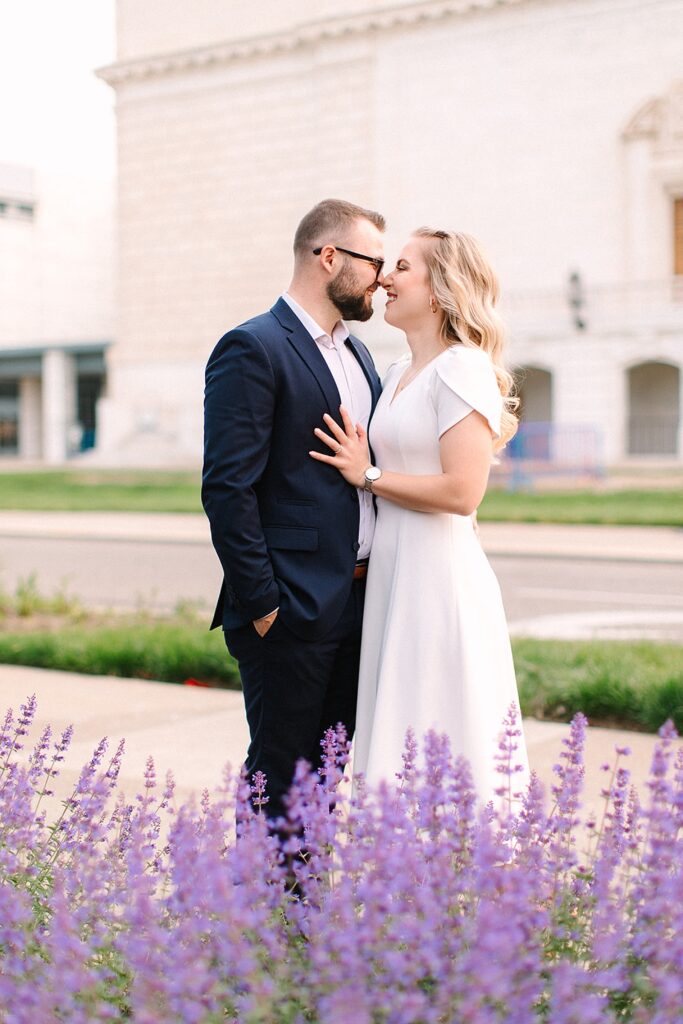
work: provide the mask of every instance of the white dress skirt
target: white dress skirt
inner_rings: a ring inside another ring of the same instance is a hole
[[[412,511],[377,497],[378,514],[367,579],[354,753],[354,773],[362,772],[371,787],[383,780],[393,784],[401,768],[406,732],[411,727],[420,745],[426,730],[448,734],[453,756],[464,755],[470,762],[477,795],[486,803],[504,780],[495,771],[494,759],[504,716],[518,696],[508,632],[499,585],[468,516]],[[482,350],[456,345],[437,356],[394,398],[396,387],[409,361],[408,355],[390,368],[369,431],[376,462],[382,469],[408,474],[437,474],[441,472],[439,437],[474,409],[485,417],[494,435],[499,436],[502,402],[491,361]],[[524,789],[528,780],[528,763],[522,738],[516,759],[525,769],[514,777],[514,790]]]

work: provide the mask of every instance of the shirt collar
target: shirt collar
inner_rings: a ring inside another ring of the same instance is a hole
[[[342,319],[334,325],[331,338],[319,325],[286,291],[282,297],[314,340],[323,346],[329,348],[340,348],[350,335],[350,331]]]

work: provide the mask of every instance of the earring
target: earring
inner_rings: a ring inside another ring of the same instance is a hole
[[[430,310],[433,314],[437,314],[438,308],[434,296],[430,296],[429,306]]]

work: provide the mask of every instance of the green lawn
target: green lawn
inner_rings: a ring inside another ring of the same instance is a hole
[[[0,472],[0,509],[29,510],[81,510],[104,511],[201,512],[199,470],[192,472],[97,470],[70,471]],[[489,490],[479,511],[481,521],[502,521],[683,526],[683,489],[670,490],[642,490],[511,493],[500,490]]]
[[[239,677],[235,664],[228,654],[221,629],[209,632],[207,622],[186,615],[164,620],[112,615],[104,619],[85,617],[71,621],[38,616],[34,630],[29,619],[18,629],[9,624],[3,628],[0,617],[0,663],[26,665],[96,675],[109,675],[181,683],[190,678],[215,686],[239,688]]]
[[[583,711],[592,723],[638,729],[655,732],[667,718],[672,718],[679,732],[683,732],[683,646],[648,642],[600,641],[544,641],[532,639],[514,639],[513,646],[520,698],[524,714],[567,722],[577,711]]]
[[[55,471],[46,470],[38,472],[0,472],[0,509],[14,510],[175,512],[201,512],[200,490],[201,472],[178,472],[129,470]]]
[[[627,490],[598,492],[586,491],[511,493],[499,490],[489,490],[479,510],[479,518],[483,521],[532,522],[593,524],[683,526],[683,489],[671,490]]]

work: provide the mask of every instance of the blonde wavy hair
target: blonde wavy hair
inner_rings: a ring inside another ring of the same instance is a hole
[[[504,325],[495,308],[499,295],[498,279],[476,240],[472,236],[459,232],[449,232],[422,227],[413,232],[414,236],[433,242],[424,248],[431,289],[438,307],[442,312],[441,340],[445,347],[457,344],[480,348],[489,354],[503,401],[501,421],[501,437],[493,444],[496,451],[501,450],[517,432],[518,418],[515,413],[520,401],[515,394],[514,379],[504,366],[503,355],[506,343]]]

